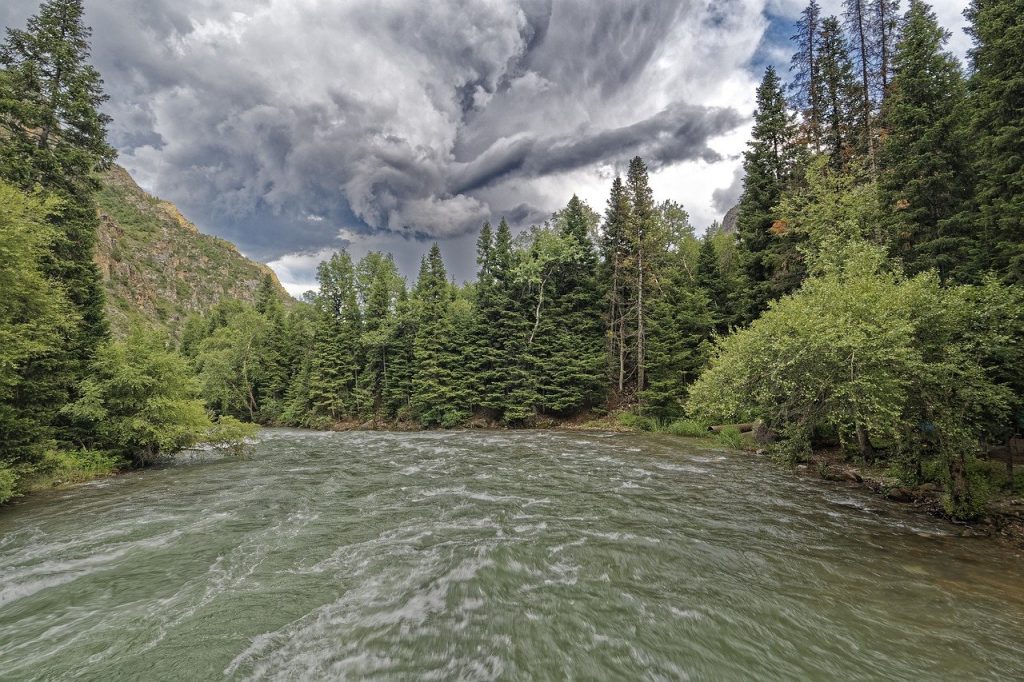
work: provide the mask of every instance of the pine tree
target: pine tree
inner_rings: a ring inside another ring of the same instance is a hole
[[[629,250],[626,262],[632,296],[628,306],[634,310],[635,325],[636,391],[642,391],[646,385],[646,359],[648,300],[651,296],[650,285],[653,277],[657,239],[655,205],[652,191],[649,185],[647,167],[639,156],[631,160],[626,180],[626,190],[630,200],[631,210],[627,227],[627,243]]]
[[[607,205],[602,233],[602,276],[606,284],[607,328],[607,346],[609,374],[619,399],[623,400],[626,390],[626,378],[630,371],[630,358],[628,353],[627,330],[628,325],[626,304],[628,288],[625,265],[628,248],[627,234],[631,211],[630,199],[621,178],[617,176],[613,181]]]
[[[804,137],[814,151],[819,150],[821,145],[822,109],[820,86],[820,6],[816,0],[811,0],[806,8],[802,11],[800,20],[796,23],[797,33],[790,38],[798,46],[791,60],[790,70],[794,74],[789,87],[793,94],[793,107],[802,113],[803,121]]]
[[[883,101],[888,91],[889,84],[892,78],[894,65],[894,57],[898,40],[898,27],[900,19],[899,8],[900,0],[871,0],[870,5],[870,18],[874,40],[872,48],[876,66],[875,85],[875,99],[879,102]]]
[[[712,234],[707,234],[700,241],[700,249],[698,255],[696,277],[696,284],[706,294],[713,319],[713,328],[717,333],[724,334],[734,322],[734,314],[732,308],[732,300],[730,288],[720,268],[718,255],[715,250]]]
[[[773,276],[771,252],[780,238],[779,230],[774,220],[774,211],[789,180],[793,157],[792,143],[794,127],[783,95],[781,83],[773,67],[768,67],[757,91],[757,106],[752,136],[744,155],[744,190],[740,201],[737,228],[741,262],[748,284],[750,298],[743,319],[751,320],[761,312],[773,296],[769,283]]]
[[[84,26],[82,0],[50,0],[42,4],[38,14],[28,20],[26,30],[9,29],[0,52],[0,176],[29,192],[38,187],[61,199],[61,210],[49,214],[55,230],[44,265],[46,274],[63,288],[75,310],[76,327],[68,332],[61,351],[52,357],[34,380],[38,389],[28,398],[42,412],[49,410],[53,418],[58,405],[73,397],[74,386],[84,378],[96,350],[108,335],[100,276],[93,259],[98,221],[92,195],[96,187],[91,171],[113,160],[115,153],[105,140],[107,117],[98,110],[105,99],[99,74],[88,64],[90,30]]]
[[[0,148],[0,175],[29,191],[37,185],[65,200],[64,211],[54,220],[58,228],[52,247],[54,253],[48,264],[49,274],[64,284],[71,302],[80,310],[81,331],[72,342],[72,362],[80,364],[74,373],[79,377],[97,345],[106,338],[107,330],[103,309],[104,301],[98,270],[93,262],[97,221],[91,196],[97,187],[91,171],[113,160],[115,153],[105,140],[108,117],[98,110],[106,98],[98,72],[89,64],[91,30],[84,25],[82,0],[51,0],[41,5],[39,14],[28,20],[26,30],[8,29],[6,42],[0,47],[0,63],[5,68],[0,79],[0,127],[4,141]]]
[[[895,73],[883,110],[883,123],[888,135],[878,157],[880,199],[894,220],[896,253],[902,258],[909,272],[914,273],[936,267],[944,280],[953,277],[963,280],[970,258],[971,236],[959,220],[952,219],[968,196],[970,171],[966,140],[962,138],[961,119],[966,91],[958,60],[943,49],[949,34],[938,25],[935,15],[923,1],[911,0],[894,60]]]
[[[1007,282],[1024,283],[1024,156],[1021,152],[1024,129],[1024,38],[1021,28],[1021,18],[1024,14],[1024,0],[973,0],[967,11],[974,44],[970,56],[973,72],[969,84],[971,111],[969,133],[975,147],[974,166],[976,178],[973,219],[983,235],[976,255],[977,269],[993,269]]]
[[[536,291],[535,321],[531,332],[528,353],[533,362],[533,380],[540,409],[551,414],[566,415],[600,403],[605,397],[604,352],[601,319],[601,295],[597,285],[597,257],[590,236],[590,227],[598,218],[575,194],[565,209],[555,215],[552,227],[535,233],[526,264],[532,291]]]
[[[318,268],[319,293],[317,297],[317,312],[310,382],[310,401],[314,420],[324,418],[335,421],[356,416],[364,405],[358,392],[358,374],[361,366],[359,348],[361,321],[356,296],[353,264],[348,253],[342,250]]]
[[[455,335],[455,317],[452,313],[453,301],[452,288],[448,281],[439,246],[435,243],[422,263],[415,290],[418,307],[419,317],[414,344],[414,369],[412,379],[410,402],[413,413],[420,422],[427,426],[456,426],[469,416],[471,396],[464,385],[465,368],[461,367]]]
[[[859,83],[857,95],[858,105],[858,152],[873,154],[872,123],[874,107],[873,96],[875,72],[873,54],[877,40],[874,34],[875,23],[872,21],[869,0],[844,0],[844,18],[847,32],[851,40],[851,56],[855,60]]]
[[[854,153],[859,149],[858,140],[858,112],[863,108],[858,103],[858,89],[849,55],[849,50],[839,20],[831,15],[822,21],[821,30],[820,67],[821,83],[823,139],[826,153],[829,157],[832,168],[837,171],[843,170]]]

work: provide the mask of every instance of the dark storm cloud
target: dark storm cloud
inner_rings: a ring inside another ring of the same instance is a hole
[[[453,192],[466,193],[514,176],[538,177],[572,170],[636,154],[643,156],[651,169],[681,161],[699,158],[711,162],[719,160],[720,156],[706,145],[708,139],[733,129],[742,123],[742,118],[732,109],[714,109],[685,105],[678,105],[641,122],[615,129],[588,133],[565,139],[542,139],[526,134],[511,140],[499,140],[453,176]]]
[[[705,107],[679,99],[662,80],[692,65],[664,63],[667,46],[719,19],[700,1],[654,0],[642,3],[534,0],[425,3],[420,0],[340,3],[327,0],[87,0],[88,19],[94,29],[94,56],[110,94],[111,139],[141,184],[176,202],[201,225],[239,243],[245,252],[265,259],[337,244],[338,229],[397,238],[458,238],[501,212],[520,224],[552,211],[525,183],[623,161],[640,153],[654,169],[686,161],[719,159],[707,142],[744,122],[734,109]],[[14,0],[0,17],[19,26],[35,7],[35,0]]]

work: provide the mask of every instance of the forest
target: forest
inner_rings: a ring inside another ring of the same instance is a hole
[[[966,66],[947,50],[948,34],[926,2],[846,0],[842,17],[825,16],[812,0],[795,28],[789,75],[765,69],[743,164],[745,181],[734,224],[712,224],[699,237],[683,205],[653,196],[644,159],[632,158],[597,210],[574,196],[545,223],[515,232],[503,217],[480,227],[475,281],[453,283],[437,243],[424,255],[416,281],[407,284],[390,254],[373,252],[356,262],[343,250],[318,267],[319,290],[299,302],[283,301],[268,275],[253,306],[232,299],[188,320],[178,340],[141,328],[124,338],[112,338],[105,319],[95,248],[97,171],[112,162],[101,77],[89,63],[89,37],[79,0],[48,0],[23,31],[10,29],[0,52],[0,479],[0,503],[44,480],[63,480],[156,461],[168,452],[200,442],[234,443],[252,433],[252,424],[331,428],[547,427],[571,420],[613,419],[632,428],[695,435],[711,424],[757,422],[762,445],[785,462],[803,462],[815,448],[833,447],[860,461],[885,464],[910,485],[932,480],[943,487],[950,516],[971,519],[1007,480],[978,455],[1024,429],[1024,45],[1022,0],[973,0],[967,11],[973,43]]]

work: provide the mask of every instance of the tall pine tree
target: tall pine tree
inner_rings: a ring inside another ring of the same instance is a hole
[[[973,236],[960,220],[954,218],[969,195],[969,158],[961,124],[966,87],[957,59],[943,49],[949,34],[939,26],[932,10],[922,0],[911,0],[894,59],[895,72],[883,110],[883,124],[888,134],[878,157],[880,198],[895,225],[894,248],[911,274],[935,267],[943,278],[968,279]]]
[[[794,127],[782,89],[781,82],[773,67],[768,67],[757,91],[757,108],[754,114],[752,137],[744,154],[744,190],[740,201],[737,228],[741,262],[747,280],[749,300],[743,315],[744,321],[754,319],[775,295],[770,284],[773,277],[773,264],[772,251],[778,247],[781,236],[779,228],[774,219],[774,211],[789,180],[792,168]]]
[[[1007,282],[1024,283],[1024,156],[1021,152],[1024,126],[1024,0],[973,0],[967,11],[974,45],[969,54],[973,71],[969,84],[971,111],[969,133],[974,145],[975,196],[972,217],[981,232],[982,242],[976,253],[977,268],[994,270]]]

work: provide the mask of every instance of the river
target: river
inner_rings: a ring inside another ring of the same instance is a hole
[[[544,432],[328,433],[266,429],[245,460],[198,453],[180,463],[29,498],[0,514],[0,679],[120,680],[321,679],[887,679],[1024,679],[1024,557],[991,541],[959,538],[951,524],[912,514],[866,493],[799,477],[761,459],[670,436]]]

